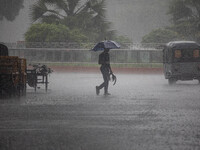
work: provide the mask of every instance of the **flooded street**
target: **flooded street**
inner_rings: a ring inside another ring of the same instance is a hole
[[[94,87],[103,81],[100,73],[93,74],[79,73],[53,73],[50,77],[49,91],[45,93],[44,87],[40,87],[35,94],[34,89],[28,88],[27,95],[18,99],[0,99],[0,150],[13,150],[17,149],[26,150],[112,150],[185,150],[191,149],[195,150],[200,149],[200,86],[197,81],[178,81],[176,85],[169,86],[167,81],[162,74],[153,75],[125,74],[117,74],[117,82],[115,86],[110,83],[109,88],[110,96],[103,96],[103,89],[97,97]]]

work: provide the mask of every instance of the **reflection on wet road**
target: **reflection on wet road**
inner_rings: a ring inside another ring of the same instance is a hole
[[[197,81],[178,82],[175,86],[169,86],[163,75],[135,75],[117,74],[118,81],[114,87],[111,83],[108,89],[112,96],[103,96],[103,90],[98,97],[95,94],[95,86],[102,82],[102,78],[100,74],[85,74],[71,73],[61,74],[53,73],[50,78],[50,88],[47,93],[41,88],[35,94],[33,89],[28,89],[26,97],[18,99],[6,99],[0,100],[0,149],[18,149],[33,150],[37,149],[46,150],[95,150],[130,150],[137,149],[135,150],[176,149],[200,149],[200,86]]]

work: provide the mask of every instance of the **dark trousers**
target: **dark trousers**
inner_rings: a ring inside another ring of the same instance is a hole
[[[100,67],[101,74],[102,72],[104,82],[99,86],[99,89],[102,89],[104,86],[104,93],[108,93],[108,88],[110,77],[109,73],[109,69],[107,67],[103,66]]]

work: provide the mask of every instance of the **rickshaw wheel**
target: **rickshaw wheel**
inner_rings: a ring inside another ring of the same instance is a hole
[[[169,85],[171,85],[175,84],[177,80],[173,78],[169,78],[168,81]]]

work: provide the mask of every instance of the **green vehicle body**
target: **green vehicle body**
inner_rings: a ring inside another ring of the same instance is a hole
[[[163,66],[165,78],[168,79],[169,84],[173,84],[174,83],[178,80],[192,80],[196,79],[200,81],[200,45],[197,43],[193,41],[173,41],[175,42],[170,42],[166,44],[163,50]]]

